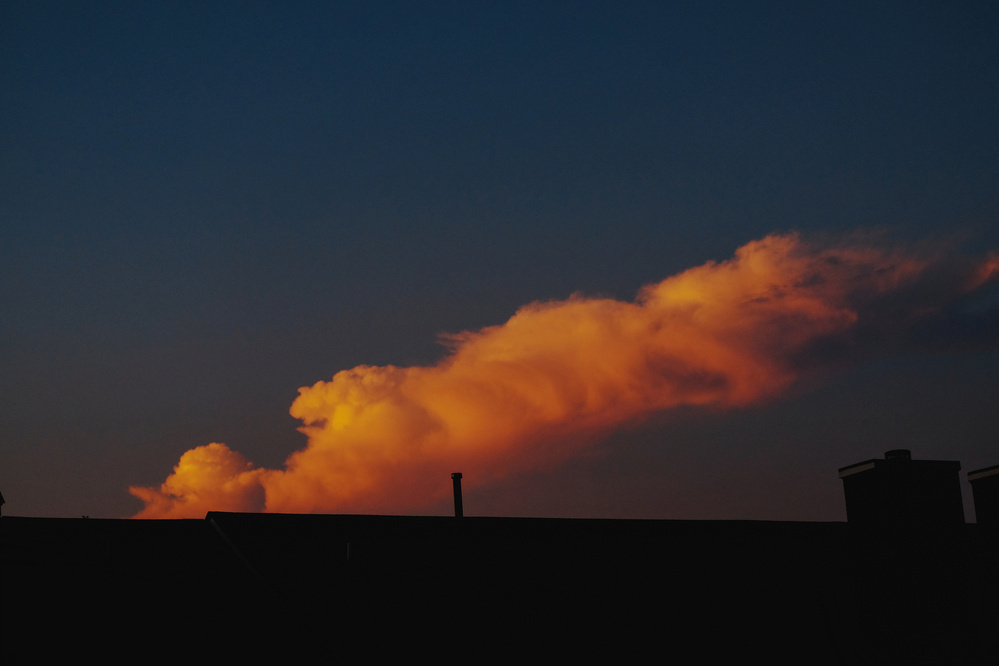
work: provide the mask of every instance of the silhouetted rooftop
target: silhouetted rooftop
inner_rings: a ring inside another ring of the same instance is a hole
[[[968,525],[885,532],[839,523],[245,514],[211,512],[205,520],[149,521],[2,517],[3,663],[332,663],[648,663],[673,658],[686,663],[990,663],[995,655],[999,577],[995,566],[999,531]]]

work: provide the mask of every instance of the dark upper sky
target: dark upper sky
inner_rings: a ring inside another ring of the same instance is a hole
[[[127,486],[160,484],[185,450],[219,440],[261,466],[276,467],[305,442],[288,410],[299,389],[360,364],[426,365],[444,356],[437,335],[502,324],[523,304],[581,293],[631,300],[640,287],[710,260],[726,260],[741,245],[775,231],[844,233],[878,227],[907,243],[954,237],[972,253],[999,248],[999,7],[990,3],[778,3],[7,2],[0,5],[0,479],[7,514],[37,516],[127,517],[141,508]],[[914,458],[961,459],[964,471],[999,463],[999,359],[994,338],[980,352],[880,359],[776,404],[705,418],[693,414],[612,438],[605,453],[465,497],[465,514],[836,520],[846,518],[836,468],[900,447],[912,448]]]

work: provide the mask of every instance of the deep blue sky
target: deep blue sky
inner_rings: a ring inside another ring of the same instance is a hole
[[[186,449],[221,440],[262,466],[277,467],[305,441],[287,411],[298,389],[360,364],[433,364],[444,352],[436,335],[503,323],[521,304],[579,293],[631,299],[639,287],[709,260],[726,260],[740,245],[773,231],[844,232],[877,226],[908,242],[955,235],[972,251],[999,249],[999,12],[995,3],[656,2],[652,3],[22,2],[0,3],[0,486],[10,515],[124,517],[141,508],[126,487],[159,484]],[[510,482],[516,496],[465,497],[466,512],[682,518],[844,519],[837,468],[906,445],[917,458],[959,459],[966,470],[999,463],[999,358],[994,346],[982,353],[882,360],[780,404],[706,420],[692,417],[620,438],[609,457]]]

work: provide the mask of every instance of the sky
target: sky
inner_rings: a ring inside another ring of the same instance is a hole
[[[839,468],[907,447],[916,459],[960,460],[966,517],[975,518],[966,472],[999,463],[999,15],[994,2],[860,2],[24,2],[5,0],[0,6],[0,480],[6,515],[49,517],[200,517],[210,510],[446,515],[453,511],[450,472],[462,471],[464,515],[671,519],[846,520]]]

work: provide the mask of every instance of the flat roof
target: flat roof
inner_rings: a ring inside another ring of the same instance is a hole
[[[870,460],[861,462],[850,465],[839,469],[839,477],[842,478],[864,471],[875,468],[878,459],[872,459]]]
[[[999,464],[968,472],[968,480],[971,481],[990,476],[999,475]]]
[[[947,467],[952,467],[955,471],[960,469],[960,461],[938,460],[930,460],[908,459],[890,458],[882,459],[878,458],[852,464],[838,469],[840,479],[862,472],[880,467],[884,467],[893,468],[897,465],[901,465],[912,466],[924,469],[931,466],[936,468]]]

